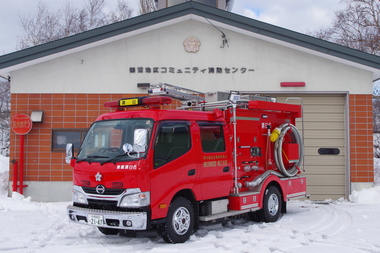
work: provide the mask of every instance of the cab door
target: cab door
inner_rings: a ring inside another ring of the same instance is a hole
[[[200,137],[200,142],[198,143],[200,152],[200,156],[198,156],[198,163],[200,175],[200,183],[203,200],[228,196],[233,186],[233,173],[231,149],[228,138],[226,138],[227,128],[223,123],[198,122]]]
[[[153,167],[149,174],[151,182],[151,195],[152,217],[153,219],[165,217],[171,200],[176,193],[180,191],[189,189],[193,191],[196,199],[201,198],[197,196],[201,190],[198,189],[199,185],[197,167],[197,158],[198,154],[193,146],[192,124],[188,121],[163,121],[158,124],[156,133],[154,139],[153,150]]]

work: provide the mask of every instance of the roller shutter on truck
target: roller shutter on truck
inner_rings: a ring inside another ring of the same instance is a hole
[[[307,190],[313,200],[338,199],[346,196],[346,160],[349,160],[346,156],[345,131],[345,95],[341,94],[303,95],[279,95],[269,94],[277,98],[277,102],[285,102],[286,98],[291,97],[298,97],[303,100],[304,108],[304,128],[305,156],[305,168],[306,172],[302,173],[307,177]],[[302,130],[301,120],[297,120],[297,127]],[[300,104],[298,100],[289,100],[289,103]]]

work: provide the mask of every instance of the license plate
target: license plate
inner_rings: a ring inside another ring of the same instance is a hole
[[[87,219],[89,225],[94,225],[99,226],[103,225],[103,215],[88,214]]]

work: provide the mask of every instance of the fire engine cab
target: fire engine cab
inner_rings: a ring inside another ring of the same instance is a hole
[[[303,136],[295,126],[296,118],[302,118],[302,105],[275,102],[273,98],[243,95],[238,92],[230,92],[224,101],[204,102],[204,94],[194,94],[194,91],[166,84],[161,84],[152,87],[149,96],[122,99],[104,103],[105,107],[115,110],[99,116],[89,129],[75,157],[73,144],[66,144],[66,160],[73,168],[73,204],[67,207],[68,216],[73,222],[96,226],[104,234],[118,234],[151,229],[157,229],[165,241],[171,243],[181,243],[187,240],[200,223],[226,219],[246,214],[254,221],[265,222],[276,222],[286,210],[286,204],[289,199],[306,196],[306,178],[301,176],[304,153]],[[162,109],[162,106],[172,103],[172,98],[181,98],[185,105],[173,110]]]

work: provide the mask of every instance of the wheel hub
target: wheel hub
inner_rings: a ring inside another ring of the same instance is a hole
[[[174,216],[173,217],[173,226],[175,231],[178,235],[182,235],[186,233],[188,230],[190,226],[190,215],[189,211],[185,208],[183,207],[181,207],[177,209]]]
[[[279,207],[279,200],[276,194],[272,194],[269,198],[268,203],[268,208],[270,215],[275,216],[277,214]]]

